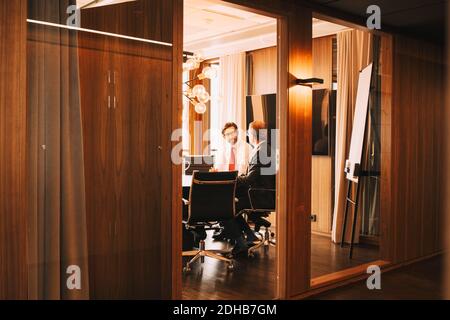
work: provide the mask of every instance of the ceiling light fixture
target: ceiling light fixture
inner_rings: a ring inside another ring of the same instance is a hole
[[[217,71],[215,68],[207,66],[208,67],[203,68],[201,73],[200,73],[193,78],[185,82],[184,84],[186,88],[183,92],[184,96],[194,105],[196,113],[203,114],[208,110],[206,105],[211,99],[210,95],[203,84],[197,84],[193,86],[191,84],[196,81],[201,81],[207,79],[213,79],[217,77]],[[205,61],[200,54],[194,54],[187,59],[185,63],[183,63],[183,72],[190,72],[200,68],[201,62]]]

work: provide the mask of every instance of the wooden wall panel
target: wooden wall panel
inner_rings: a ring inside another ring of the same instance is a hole
[[[167,238],[164,244],[163,250],[167,252],[172,252],[171,256],[165,255],[165,260],[161,261],[163,265],[172,267],[172,274],[163,274],[163,284],[170,283],[172,287],[165,287],[162,292],[164,297],[175,299],[180,299],[182,295],[182,257],[180,253],[182,250],[182,215],[179,214],[182,212],[182,203],[180,200],[182,197],[182,185],[181,180],[182,170],[181,166],[172,165],[171,175],[171,179],[167,179],[166,191],[172,193],[171,206],[172,215],[167,215],[162,218],[162,223],[163,233],[172,235],[171,239]],[[173,31],[172,66],[172,97],[171,120],[171,128],[174,129],[182,128],[182,111],[183,107],[182,94],[183,33],[183,21],[184,13],[183,0],[173,0]],[[173,141],[171,147],[175,147],[180,141]],[[166,153],[167,159],[170,155]]]
[[[312,209],[311,211],[313,215],[317,215],[317,221],[311,223],[312,232],[323,235],[331,235],[331,231],[332,199],[332,167],[334,164],[331,157],[327,156],[312,156]]]
[[[26,199],[26,81],[26,33],[27,1],[22,0],[0,2],[0,143],[0,299],[27,299],[27,263],[26,236],[27,232]]]
[[[312,214],[317,215],[317,221],[312,223],[312,231],[319,234],[327,235],[331,234],[332,214],[332,192],[333,188],[332,184],[333,162],[333,158],[329,156],[312,156]],[[324,84],[312,86],[315,89],[332,89],[332,75],[333,63],[332,44],[333,36],[327,36],[312,39],[312,58],[313,76],[324,79]]]
[[[393,43],[393,67],[392,100],[391,110],[383,109],[383,129],[388,131],[383,133],[385,142],[391,140],[386,145],[382,145],[383,165],[383,192],[389,192],[389,199],[384,195],[383,214],[388,222],[388,237],[383,237],[383,246],[389,246],[383,250],[384,258],[396,262],[403,262],[432,254],[442,249],[442,218],[440,208],[440,189],[442,181],[442,136],[441,131],[444,102],[442,98],[444,75],[442,56],[442,48],[429,44],[406,38],[395,36]]]
[[[446,72],[447,76],[446,81],[446,86],[447,98],[445,108],[445,112],[443,117],[445,125],[443,125],[444,147],[443,154],[444,172],[442,196],[443,201],[441,210],[446,217],[445,233],[446,235],[446,250],[450,250],[450,124],[449,126],[450,118],[450,71],[449,67],[450,63],[450,50],[447,48],[446,63],[447,68]],[[450,254],[447,254],[446,261],[446,273],[445,277],[446,283],[445,298],[450,300]],[[450,43],[450,21],[447,20],[447,43]],[[450,6],[447,6],[447,17],[450,13]]]
[[[289,36],[289,54],[288,66],[291,77],[289,81],[287,131],[287,165],[286,186],[288,186],[286,199],[287,238],[287,268],[286,272],[287,284],[287,297],[294,296],[303,292],[309,288],[310,282],[310,261],[311,225],[310,221],[311,207],[311,176],[312,124],[312,91],[308,87],[292,85],[296,78],[308,78],[312,76],[312,13],[306,9],[295,9],[290,12],[288,20]]]
[[[326,37],[314,38],[312,41],[313,67],[313,76],[324,80],[324,84],[316,84],[312,87],[315,89],[332,89],[333,55],[333,36],[324,36]]]
[[[83,28],[98,30],[130,36],[171,43],[173,38],[172,29],[172,1],[139,0],[132,2],[126,2],[118,4],[92,8],[83,10],[81,22]]]
[[[253,51],[248,53],[248,55],[251,55],[253,66],[253,74],[252,78],[250,82],[251,86],[249,89],[249,95],[257,95],[272,94],[277,92],[277,47],[271,47]]]
[[[387,260],[391,259],[393,246],[389,245],[395,236],[395,220],[391,212],[392,194],[391,186],[393,177],[391,156],[392,156],[391,140],[392,136],[392,105],[393,53],[392,49],[393,45],[393,40],[391,36],[386,36],[381,38],[381,51],[380,55],[381,73],[381,129],[381,165],[380,188],[380,244],[380,256]]]

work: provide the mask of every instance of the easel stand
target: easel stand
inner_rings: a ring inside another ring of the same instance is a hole
[[[346,198],[346,203],[342,229],[341,248],[343,248],[345,243],[345,238],[347,226],[347,221],[349,206],[354,204],[354,209],[353,216],[351,236],[350,249],[349,258],[352,259],[353,254],[354,238],[356,226],[357,216],[359,204],[359,197],[361,186],[358,179],[357,183],[350,180],[348,180],[348,186]],[[351,196],[352,186],[355,183],[357,184],[357,188],[356,199],[352,200],[350,197]]]
[[[359,208],[359,200],[362,187],[362,177],[375,176],[372,172],[362,169],[370,167],[367,163],[365,155],[367,153],[366,146],[368,142],[367,132],[368,110],[372,113],[372,108],[369,109],[371,88],[375,87],[371,85],[374,80],[372,76],[372,69],[373,65],[369,64],[366,68],[360,71],[358,86],[358,91],[356,99],[355,115],[353,125],[353,129],[350,146],[349,157],[346,162],[344,171],[348,185],[342,229],[341,247],[344,247],[347,228],[347,223],[348,213],[350,205],[354,205],[349,257],[351,260],[353,256],[354,241]],[[351,199],[352,191],[355,182],[357,185],[356,199]],[[379,176],[380,172],[375,174]]]
[[[354,206],[351,234],[349,257],[351,260],[353,256],[354,239],[356,230],[357,216],[358,218],[359,201],[361,190],[361,178],[366,177],[376,177],[380,175],[380,172],[375,172],[363,171],[358,177],[358,182],[353,181],[348,179],[348,186],[346,199],[346,203],[344,217],[342,231],[341,244],[341,248],[343,248],[345,244],[345,238],[347,226],[347,221],[348,213],[350,205]],[[357,190],[355,199],[351,199],[351,193],[353,184],[357,184]]]

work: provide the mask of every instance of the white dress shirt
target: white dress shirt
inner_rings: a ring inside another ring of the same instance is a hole
[[[234,148],[235,160],[236,158],[235,168],[239,173],[239,175],[244,174],[248,171],[247,170],[249,159],[250,145],[242,141],[238,141],[235,145],[225,142],[219,150],[215,159],[215,168],[219,171],[229,171],[230,160],[231,154],[231,149]]]

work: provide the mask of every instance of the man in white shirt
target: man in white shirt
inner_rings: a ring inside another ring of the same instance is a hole
[[[250,124],[248,133],[250,142],[254,148],[250,155],[250,159],[248,169],[246,173],[238,177],[236,192],[236,196],[239,200],[236,206],[236,211],[241,213],[241,210],[251,208],[250,200],[248,196],[248,191],[250,188],[263,189],[275,189],[276,183],[276,174],[275,170],[271,170],[275,161],[273,157],[275,153],[270,149],[272,149],[267,140],[267,129],[266,124],[262,121],[255,121]],[[237,243],[231,252],[235,255],[248,252],[248,247],[246,241],[252,243],[258,239],[242,216],[238,215],[235,219],[224,222],[224,232]],[[247,235],[245,240],[243,236],[244,232]]]
[[[215,170],[220,171],[238,171],[240,175],[245,174],[247,170],[249,158],[249,152],[250,147],[246,142],[239,139],[238,131],[238,127],[235,123],[231,122],[225,124],[222,133],[224,140],[225,140],[224,147],[219,150],[215,163]]]

